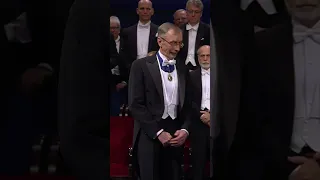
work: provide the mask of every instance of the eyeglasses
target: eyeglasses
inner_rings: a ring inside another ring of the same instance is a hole
[[[196,13],[194,14],[199,14],[203,11],[199,10],[187,10],[187,13],[191,14]]]
[[[121,28],[118,26],[116,27],[110,27],[111,30],[117,30]]]
[[[158,38],[160,38],[172,46],[177,46],[181,48],[185,47],[183,46],[185,45],[181,42],[174,42],[176,41],[169,42],[165,39],[161,37]]]

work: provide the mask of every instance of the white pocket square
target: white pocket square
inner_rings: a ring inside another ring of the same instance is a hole
[[[201,38],[201,41],[205,39],[203,38]]]

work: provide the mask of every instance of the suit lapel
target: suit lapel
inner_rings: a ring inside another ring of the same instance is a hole
[[[132,44],[130,45],[132,50],[130,50],[134,53],[132,55],[135,59],[137,56],[137,23],[133,28],[131,36],[132,36]]]
[[[181,50],[182,57],[186,57],[188,52],[189,33],[188,32],[190,31],[186,30],[186,26],[184,26],[183,33],[183,40],[184,46]],[[185,60],[186,59],[182,60],[185,61]]]
[[[157,64],[157,59],[155,55],[151,57],[153,58],[149,58],[146,63],[147,65],[147,67],[150,73],[157,90],[159,94],[159,95],[163,97],[163,91],[162,81],[160,72],[158,62]],[[163,98],[162,97],[162,102],[163,100]]]
[[[199,48],[202,43],[200,42],[204,40],[202,39],[204,36],[204,27],[202,23],[200,21],[199,25],[196,38],[195,45],[196,49],[195,47],[195,55],[198,47]]]
[[[200,106],[198,107],[201,108],[202,92],[202,79],[201,68],[196,69],[198,70],[194,70],[197,71],[195,75],[195,80],[193,81],[195,84],[195,85],[197,92],[198,96],[197,101],[196,103]]]
[[[179,98],[180,108],[182,108],[184,103],[185,93],[185,86],[186,82],[185,78],[185,74],[182,68],[180,66],[182,65],[179,63],[177,63],[176,67],[178,78],[178,88]]]
[[[154,42],[154,41],[156,37],[155,37],[157,29],[153,23],[151,23],[150,26],[149,42],[148,45],[148,52],[152,51],[153,46]]]

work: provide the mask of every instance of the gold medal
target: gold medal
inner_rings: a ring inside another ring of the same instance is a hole
[[[168,80],[171,81],[172,81],[173,77],[172,78],[171,74],[168,74]]]

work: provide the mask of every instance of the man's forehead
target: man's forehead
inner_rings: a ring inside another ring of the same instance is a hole
[[[139,8],[143,7],[147,7],[152,8],[152,3],[149,1],[139,1],[138,6]]]
[[[199,54],[210,54],[210,46],[203,46],[199,48]]]
[[[187,9],[200,9],[200,7],[197,7],[197,6],[193,4],[189,4],[187,7]]]

